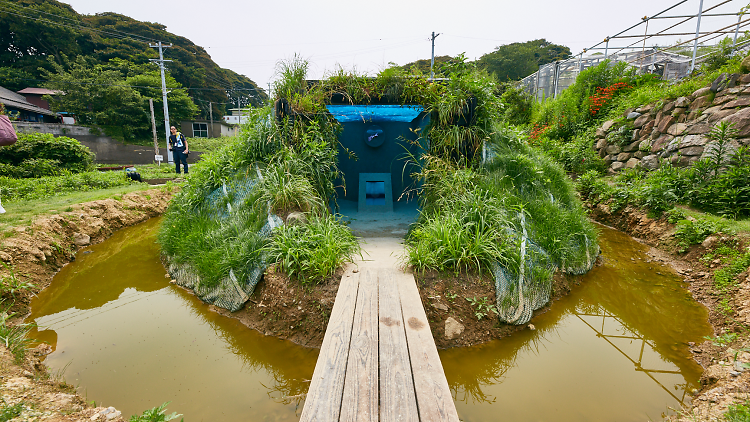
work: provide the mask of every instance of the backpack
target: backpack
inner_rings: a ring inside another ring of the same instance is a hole
[[[14,144],[17,140],[17,136],[15,131],[8,117],[4,115],[0,115],[0,146],[6,146]]]

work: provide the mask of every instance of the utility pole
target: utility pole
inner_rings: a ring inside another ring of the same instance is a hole
[[[242,114],[241,109],[241,99],[238,93],[237,105],[238,103],[238,120],[237,133],[235,134],[239,134],[239,128],[241,124],[241,118]]]
[[[214,128],[213,116],[212,109],[212,102],[209,102],[209,113],[211,125],[211,133],[210,137],[215,137]]]
[[[164,158],[159,155],[159,148],[158,144],[156,127],[155,118],[154,112],[153,99],[149,98],[150,114],[151,114],[152,128],[153,137],[155,152],[155,159],[159,166]]]
[[[696,38],[694,42],[694,46],[691,64],[690,73],[695,69],[695,63],[697,52],[698,39],[699,35],[702,12],[703,0],[700,0],[698,13],[697,17]]]
[[[441,34],[436,34],[433,30],[431,37],[431,43],[432,47],[431,54],[431,60],[430,75],[430,79],[434,79],[434,56],[435,42],[435,38]]]
[[[171,60],[163,60],[163,49],[165,48],[172,47],[172,44],[166,45],[159,41],[157,44],[149,43],[150,48],[158,48],[159,54],[159,59],[150,59],[150,61],[155,62],[159,65],[161,73],[161,78],[163,102],[165,125],[165,130],[167,142],[168,162],[173,163],[174,161],[172,151],[169,150],[168,142],[170,134],[170,125],[168,107],[166,83],[165,82],[165,67],[164,62],[171,62]]]

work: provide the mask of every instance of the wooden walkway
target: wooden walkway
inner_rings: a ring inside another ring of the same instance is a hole
[[[302,422],[315,421],[329,422],[338,421],[459,421],[455,407],[413,276],[391,269],[366,269],[359,273],[347,272],[342,278],[301,417]]]

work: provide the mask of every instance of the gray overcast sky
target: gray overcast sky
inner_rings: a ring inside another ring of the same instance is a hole
[[[145,21],[162,23],[171,32],[188,38],[205,49],[219,65],[247,76],[264,88],[273,80],[276,61],[291,58],[296,52],[311,62],[310,78],[320,78],[338,66],[372,74],[392,63],[403,64],[430,56],[430,32],[441,33],[436,40],[435,55],[454,55],[464,52],[472,60],[500,45],[542,38],[570,47],[573,54],[639,22],[643,16],[651,16],[675,4],[679,0],[636,0],[622,1],[600,0],[523,0],[507,1],[471,0],[455,1],[379,0],[366,2],[355,0],[310,0],[210,2],[203,0],[162,1],[146,0],[66,0],[76,11],[83,14],[114,12]],[[738,22],[736,17],[704,18],[702,28],[717,28]],[[667,13],[679,15],[697,13],[700,0],[689,0]],[[735,13],[749,0],[734,0],[708,13]],[[649,32],[667,27],[677,21],[655,20],[649,24]],[[688,33],[695,31],[695,20],[674,29]],[[705,10],[726,0],[704,0]],[[645,46],[673,40],[651,38]],[[643,34],[642,24],[631,34]],[[682,36],[683,41],[693,37]]]

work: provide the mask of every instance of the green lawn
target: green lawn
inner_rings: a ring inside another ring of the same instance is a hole
[[[7,213],[0,214],[0,234],[4,234],[14,227],[21,226],[28,226],[33,220],[43,216],[69,211],[72,205],[85,202],[109,198],[135,191],[147,190],[153,188],[151,185],[139,183],[129,185],[90,191],[76,192],[40,199],[28,200],[6,203],[1,204]]]

